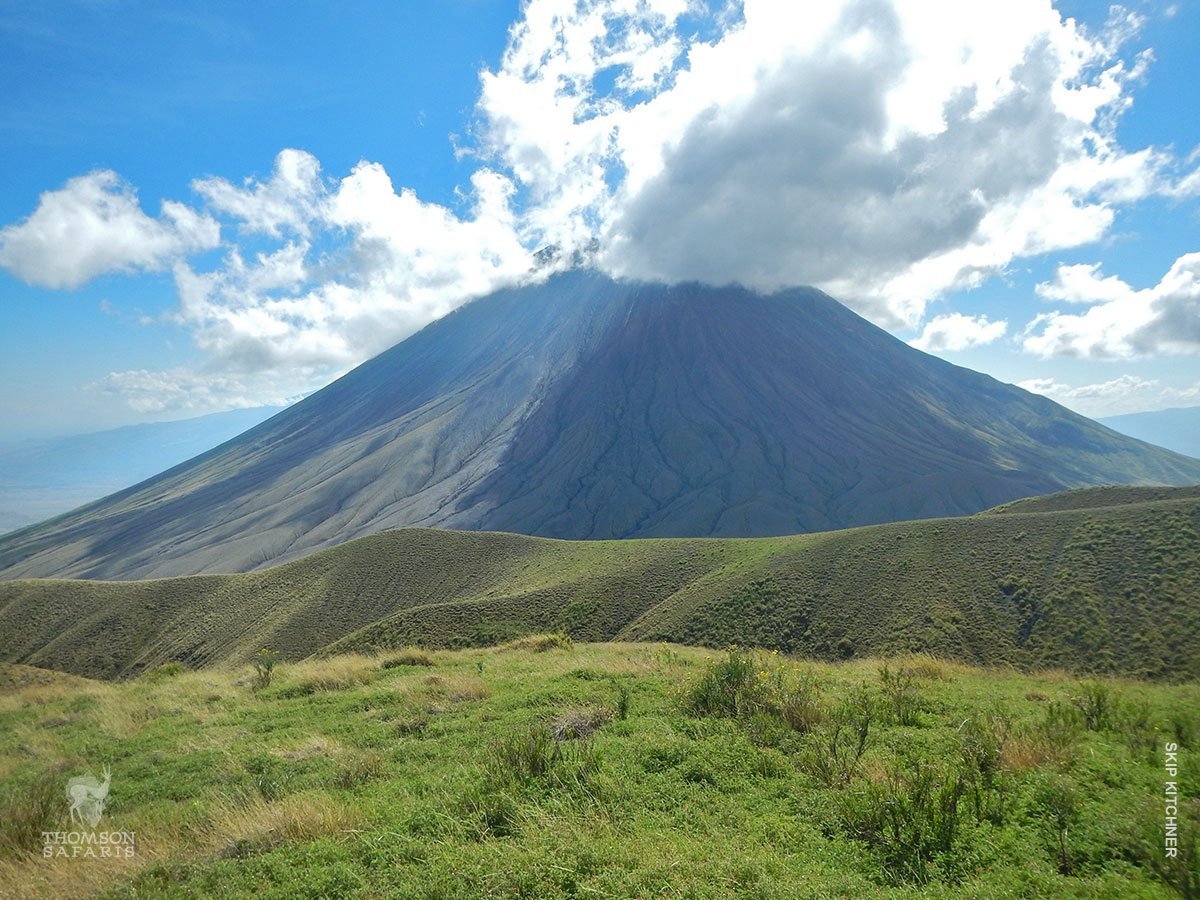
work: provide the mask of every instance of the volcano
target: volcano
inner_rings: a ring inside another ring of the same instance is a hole
[[[1041,397],[915,350],[815,289],[792,289],[765,295],[739,288],[618,282],[588,271],[573,271],[471,302],[279,414],[219,447],[129,489],[54,519],[0,538],[0,577],[142,578],[255,569],[399,525],[506,531],[569,539],[776,535],[975,512],[1016,498],[1097,484],[1190,484],[1200,482],[1200,462],[1119,434]]]

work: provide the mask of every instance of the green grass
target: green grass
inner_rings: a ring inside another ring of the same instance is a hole
[[[505,534],[406,529],[374,535],[275,568],[243,574],[134,582],[44,581],[0,582],[0,659],[104,678],[128,677],[171,661],[193,668],[248,661],[265,646],[292,660],[323,654],[493,645],[535,633],[559,632],[575,641],[644,640],[719,647],[735,643],[827,660],[921,652],[970,663],[1173,679],[1200,679],[1200,489],[1103,488],[1025,501],[977,516],[903,523],[783,538],[712,540],[685,539],[567,542]]]
[[[568,649],[498,648],[432,652],[433,665],[380,667],[381,656],[345,656],[276,666],[269,686],[255,690],[251,666],[147,675],[117,684],[0,670],[13,688],[0,697],[0,820],[46,824],[46,785],[107,764],[113,781],[103,828],[136,831],[139,851],[134,861],[45,861],[22,835],[0,830],[0,891],[23,897],[633,897],[1175,897],[1195,888],[1195,874],[1166,864],[1161,851],[1163,743],[1180,740],[1183,835],[1194,842],[1200,822],[1200,768],[1191,763],[1200,733],[1200,686],[976,669],[926,656],[879,661],[817,663],[764,652],[726,652],[659,644],[576,644]],[[892,711],[896,673],[903,673],[915,715],[902,725]],[[49,818],[65,819],[66,800],[50,805]],[[1102,694],[1103,718],[1085,717]]]

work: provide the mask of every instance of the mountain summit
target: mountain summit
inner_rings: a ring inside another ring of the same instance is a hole
[[[510,531],[564,538],[772,535],[974,512],[1017,498],[1071,487],[1109,483],[1184,484],[1200,482],[1200,462],[1126,437],[1038,396],[914,350],[815,289],[793,289],[766,296],[738,288],[620,283],[590,272],[571,272],[472,302],[246,433],[153,479],[58,518],[0,538],[0,577],[136,578],[253,569],[394,526]]]

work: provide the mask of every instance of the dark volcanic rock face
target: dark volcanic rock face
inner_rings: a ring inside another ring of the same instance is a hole
[[[1047,400],[913,350],[816,290],[792,290],[765,297],[735,288],[625,284],[577,271],[471,303],[242,436],[152,480],[60,518],[0,539],[0,574],[6,578],[56,575],[125,578],[251,569],[392,526],[413,525],[513,531],[566,538],[769,535],[972,512],[1016,498],[1089,483],[1198,483],[1200,463],[1118,435]]]

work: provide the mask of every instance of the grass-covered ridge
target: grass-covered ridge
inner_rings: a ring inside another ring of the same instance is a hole
[[[926,657],[822,664],[765,652],[719,651],[660,644],[579,644],[551,637],[492,649],[343,656],[275,666],[264,686],[249,666],[191,672],[174,665],[119,684],[4,674],[15,687],[0,697],[0,885],[20,897],[352,897],[795,896],[1146,897],[1194,896],[1200,768],[1185,763],[1181,771],[1183,853],[1175,863],[1162,856],[1163,743],[1178,742],[1187,761],[1198,746],[1200,691],[1195,683],[1175,685],[979,670]],[[104,828],[137,833],[138,855],[132,860],[43,860],[36,835],[66,818],[61,788],[67,777],[106,764],[113,774]]]
[[[970,517],[919,521],[784,538],[567,542],[496,533],[401,530],[370,536],[277,568],[243,574],[132,582],[34,581],[0,583],[0,659],[104,678],[125,677],[172,660],[194,667],[245,660],[265,645],[294,660],[324,653],[374,651],[409,645],[444,647],[488,645],[535,632],[564,631],[578,640],[659,640],[720,647],[734,642],[830,660],[921,651],[974,664],[1046,667],[1164,679],[1200,678],[1200,493],[1195,489],[1108,489],[1053,496]]]

